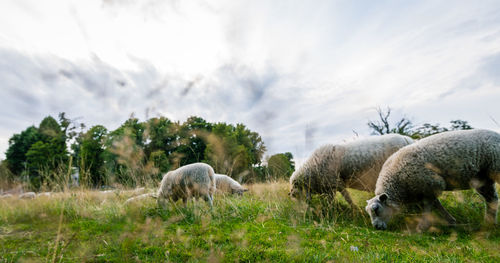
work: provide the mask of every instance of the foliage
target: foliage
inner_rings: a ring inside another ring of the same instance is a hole
[[[80,184],[87,187],[98,186],[105,184],[104,166],[105,162],[105,150],[103,146],[104,141],[107,134],[107,129],[101,125],[94,126],[85,133],[76,138],[78,144],[74,144],[73,148],[77,151],[76,159],[77,165],[80,169],[79,173],[80,177]]]
[[[24,131],[19,134],[16,134],[9,139],[9,147],[6,153],[6,160],[11,172],[18,176],[26,175],[32,183],[32,187],[36,189],[40,188],[46,181],[52,179],[50,174],[61,166],[66,166],[68,159],[68,153],[66,147],[67,138],[66,134],[67,126],[63,128],[53,117],[47,116],[40,122],[39,127],[30,126]]]
[[[213,166],[215,170],[221,173],[226,174],[240,181],[248,181],[253,175],[253,167],[261,164],[261,159],[266,149],[260,135],[247,129],[245,125],[241,124],[234,125],[223,123],[213,124],[212,131],[207,137],[207,146],[205,152],[206,162]]]
[[[272,156],[268,159],[267,164],[270,179],[274,180],[283,179],[288,179],[291,175],[295,169],[294,161],[293,160],[293,155],[289,152],[285,152],[287,153],[282,153],[276,154]]]
[[[27,162],[26,154],[32,145],[40,140],[41,136],[36,127],[30,126],[19,134],[14,134],[9,140],[9,147],[6,152],[6,161],[10,170],[13,174],[20,175],[22,171],[26,169]]]
[[[212,124],[200,117],[192,116],[182,123],[178,122],[173,122],[164,117],[154,118],[141,122],[137,118],[131,117],[115,130],[108,132],[105,127],[98,125],[85,132],[80,132],[71,147],[84,186],[94,187],[117,184],[129,186],[157,184],[163,173],[189,163],[204,162],[211,164],[217,172],[224,173],[242,178],[249,178],[255,175],[252,166],[259,165],[265,149],[262,139],[258,134],[249,130],[242,124],[235,125],[223,123]]]

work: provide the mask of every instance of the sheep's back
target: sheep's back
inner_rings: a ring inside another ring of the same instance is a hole
[[[382,168],[376,187],[376,194],[392,191],[400,195],[400,199],[415,198],[415,194],[424,195],[439,194],[440,191],[447,190],[469,189],[473,180],[485,180],[488,173],[499,173],[500,134],[486,130],[467,130],[446,132],[425,138],[411,145],[404,147],[389,158]]]

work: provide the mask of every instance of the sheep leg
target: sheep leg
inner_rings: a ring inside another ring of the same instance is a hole
[[[310,191],[306,191],[306,200],[307,204],[311,204],[311,192]]]
[[[165,198],[164,198],[160,196],[159,196],[157,200],[158,207],[163,210],[166,210],[167,208],[167,206]]]
[[[432,206],[436,208],[442,216],[444,216],[450,225],[454,225],[456,224],[456,220],[442,205],[440,201],[436,198],[432,203]]]
[[[488,182],[486,183],[480,187],[476,188],[476,191],[483,196],[485,200],[487,205],[486,204],[485,222],[489,224],[496,224],[496,220],[498,207],[498,196],[496,191],[494,182]]]
[[[424,210],[422,218],[417,227],[417,230],[422,231],[422,232],[427,230],[430,226],[431,224],[429,219],[431,215],[432,207],[433,207],[432,202],[427,201],[429,200],[424,200],[424,204],[423,209]]]
[[[204,198],[205,201],[208,202],[211,208],[213,207],[213,198],[209,195],[205,195]]]
[[[353,210],[357,207],[353,202],[351,198],[349,193],[346,188],[344,188],[340,191],[342,195],[347,202],[351,207]]]

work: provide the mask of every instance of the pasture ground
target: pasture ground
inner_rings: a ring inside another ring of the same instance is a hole
[[[437,219],[434,226],[427,233],[415,233],[415,225],[419,219],[418,212],[408,212],[396,218],[389,226],[388,232],[373,230],[366,212],[350,209],[339,194],[334,203],[329,206],[323,200],[315,200],[309,209],[305,204],[288,199],[288,185],[285,181],[274,183],[249,185],[250,191],[243,197],[217,195],[212,211],[203,201],[191,202],[184,208],[180,202],[164,210],[157,209],[154,198],[126,205],[122,203],[132,195],[126,192],[106,193],[76,190],[31,200],[20,200],[12,198],[0,199],[0,262],[236,262],[439,262],[500,262],[500,227],[483,226],[484,204],[480,196],[472,191],[445,193],[441,198],[444,205],[458,220],[459,226],[448,227]],[[359,207],[364,208],[365,202],[371,195],[367,193],[349,190]]]

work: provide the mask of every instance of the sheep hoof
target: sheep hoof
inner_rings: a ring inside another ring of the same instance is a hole
[[[426,220],[422,220],[417,226],[417,232],[421,232],[420,233],[427,231],[431,226],[430,222]]]

